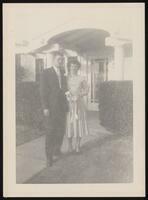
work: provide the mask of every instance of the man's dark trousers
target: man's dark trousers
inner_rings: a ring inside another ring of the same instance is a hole
[[[52,121],[51,116],[49,117],[45,117],[45,128],[46,128],[45,132],[46,136],[45,142],[46,154],[48,160],[52,162],[53,155],[55,155],[59,153],[63,142],[63,138],[65,133],[66,115],[66,114],[63,113],[62,117],[57,118],[53,120]]]

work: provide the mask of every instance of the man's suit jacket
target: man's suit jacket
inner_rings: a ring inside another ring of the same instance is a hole
[[[61,78],[62,88],[60,88],[58,77],[53,67],[43,70],[41,75],[40,88],[41,97],[41,101],[43,109],[49,109],[52,119],[55,120],[58,118],[63,116],[68,110],[68,102],[66,98],[65,93],[67,90],[67,81],[65,75],[64,77],[64,73],[61,72]]]

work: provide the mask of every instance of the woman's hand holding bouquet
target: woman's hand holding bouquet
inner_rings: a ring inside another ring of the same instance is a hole
[[[73,92],[69,90],[70,91],[68,91],[65,93],[68,101],[77,101],[78,97],[78,94],[77,93],[73,93]]]

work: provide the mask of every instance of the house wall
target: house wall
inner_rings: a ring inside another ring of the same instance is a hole
[[[35,81],[36,72],[35,65],[35,60],[36,58],[34,56],[26,54],[22,54],[21,56],[20,54],[20,66],[24,68],[25,69],[25,73],[23,78],[22,81]],[[117,76],[115,67],[114,58],[106,55],[106,52],[100,54],[99,53],[97,58],[107,58],[108,56],[108,80],[116,80]],[[124,57],[124,61],[123,66],[124,72],[123,76],[124,80],[131,80],[133,79],[132,74],[133,74],[132,57]],[[88,77],[90,76],[90,64],[91,58],[88,58],[88,62],[87,59],[85,57],[79,56],[78,57],[78,58],[81,63],[81,67],[80,74],[85,75]],[[44,64],[44,68],[53,66],[52,65],[52,58],[51,54],[48,54],[43,56]],[[88,78],[89,80],[90,82],[90,78]]]
[[[132,57],[126,57],[124,61],[124,80],[133,80],[133,66],[132,59],[133,61]]]
[[[21,56],[20,63],[20,67],[23,67],[24,69],[24,75],[22,81],[27,82],[31,81],[35,81],[35,57],[31,55],[25,54],[21,54],[23,55],[19,55]]]
[[[133,80],[133,70],[132,61],[132,57],[124,57],[123,64],[123,80]],[[109,62],[108,67],[108,80],[115,80],[117,79],[117,75],[118,75],[116,72],[116,70],[114,60],[113,60]]]

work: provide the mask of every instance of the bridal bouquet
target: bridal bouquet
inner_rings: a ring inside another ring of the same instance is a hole
[[[77,95],[72,93],[71,91],[68,91],[65,93],[68,101],[77,101],[78,97]]]
[[[78,120],[78,115],[77,111],[78,113],[77,106],[77,102],[78,96],[77,95],[72,93],[71,91],[68,91],[65,93],[68,101],[69,101],[70,105],[70,120],[72,123],[74,119],[75,121],[75,119]]]

